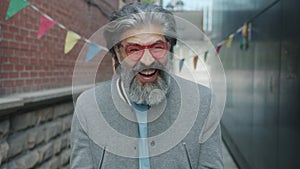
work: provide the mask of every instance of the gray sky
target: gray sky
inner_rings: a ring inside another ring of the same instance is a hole
[[[185,5],[184,6],[184,10],[202,10],[202,8],[208,6],[208,4],[213,0],[181,0],[183,1]],[[176,0],[163,0],[163,4],[164,8],[170,1],[176,2]]]

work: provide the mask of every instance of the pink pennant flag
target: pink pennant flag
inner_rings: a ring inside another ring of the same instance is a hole
[[[216,55],[218,55],[220,51],[221,47],[222,49],[223,43],[221,43],[217,45],[216,51]]]
[[[38,34],[37,38],[39,39],[52,27],[57,23],[50,18],[45,16],[41,16],[40,23],[39,27]]]

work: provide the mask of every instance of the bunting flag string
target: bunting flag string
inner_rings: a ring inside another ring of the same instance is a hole
[[[6,20],[13,16],[20,11],[26,7],[29,6],[34,10],[42,15],[40,19],[39,28],[37,37],[38,39],[42,38],[45,33],[55,25],[57,25],[61,28],[67,31],[65,40],[64,53],[66,54],[71,51],[80,39],[84,40],[85,42],[89,44],[87,54],[85,60],[87,62],[94,58],[97,54],[99,52],[103,49],[103,50],[108,51],[108,49],[102,46],[96,44],[74,32],[66,28],[66,27],[44,13],[37,7],[29,2],[25,0],[11,0],[6,14]],[[226,43],[227,48],[231,47],[232,42],[235,35],[241,33],[242,35],[240,48],[243,50],[247,50],[249,41],[251,38],[251,23],[246,22],[243,26],[236,31],[235,34],[231,34],[226,40],[219,43],[216,48],[216,54],[218,55],[224,43]],[[197,67],[198,57],[194,57],[194,69],[198,68]],[[184,58],[180,62],[180,72],[184,63]],[[207,50],[204,55],[204,61],[206,62],[208,54]]]
[[[255,15],[246,21],[243,26],[236,31],[234,35],[241,34],[241,38],[240,43],[241,41],[240,48],[242,50],[247,50],[249,47],[249,43],[252,39],[252,25],[253,21],[262,15],[278,3],[282,1],[279,0],[276,0],[264,8]],[[231,45],[230,43],[229,47]]]
[[[218,43],[216,49],[215,48],[216,54],[216,56],[218,56],[223,45],[225,44],[227,48],[230,48],[232,44],[233,39],[237,36],[235,35],[240,35],[241,37],[241,50],[247,50],[249,46],[249,44],[251,33],[252,26],[251,23],[245,23],[243,26],[238,29],[233,33],[228,36],[228,38]],[[204,62],[207,62],[207,58],[208,56],[209,50],[207,50],[204,52],[204,56],[203,58]],[[196,71],[198,59],[198,56],[195,56],[194,59],[194,68]],[[179,63],[179,70],[181,71],[184,60],[185,59],[181,59]]]
[[[85,59],[86,62],[90,60],[97,55],[97,53],[101,51],[103,49],[104,51],[108,51],[108,49],[102,46],[92,42],[91,41],[68,29],[63,25],[57,21],[41,11],[39,8],[29,2],[25,0],[10,0],[9,6],[6,15],[6,20],[10,18],[23,9],[28,6],[29,6],[34,10],[43,16],[40,17],[39,28],[37,37],[38,39],[42,38],[45,33],[55,25],[56,25],[63,29],[67,31],[65,42],[64,51],[65,54],[69,52],[76,44],[80,39],[84,40],[85,42],[89,44],[89,49]]]
[[[216,54],[217,56],[220,52],[221,48],[222,48],[224,43],[225,43],[227,48],[230,48],[233,40],[236,35],[240,35],[241,36],[240,45],[240,49],[243,50],[247,50],[249,46],[249,36],[251,33],[251,23],[244,23],[244,25],[238,29],[233,33],[229,35],[226,39],[218,43],[216,49]]]
[[[277,0],[275,1],[264,8],[259,12],[251,18],[246,21],[243,25],[243,26],[239,28],[234,32],[233,32],[227,37],[217,44],[216,50],[216,54],[218,55],[224,43],[226,43],[226,47],[229,48],[230,48],[233,40],[237,35],[241,37],[240,42],[240,49],[243,50],[247,50],[249,47],[249,43],[252,39],[252,22],[257,18],[263,14],[278,3],[282,1],[279,0]],[[208,56],[209,50],[206,50],[204,54],[204,62],[207,62],[207,58]],[[195,60],[194,62],[194,68],[195,66]],[[180,63],[181,65],[181,62]]]

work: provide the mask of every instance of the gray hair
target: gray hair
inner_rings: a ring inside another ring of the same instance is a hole
[[[119,44],[122,33],[127,30],[134,28],[142,24],[157,24],[162,25],[164,35],[166,39],[170,44],[170,52],[173,53],[173,48],[177,41],[176,37],[176,23],[173,14],[169,11],[157,5],[146,3],[140,3],[136,2],[131,4],[126,5],[118,11],[113,12],[111,19],[112,22],[107,25],[105,29],[104,36],[106,40],[107,45],[116,62],[115,69],[119,64],[114,50],[114,46]]]

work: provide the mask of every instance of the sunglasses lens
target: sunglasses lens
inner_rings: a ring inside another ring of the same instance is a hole
[[[128,45],[125,50],[126,50],[126,53],[129,58],[133,60],[139,60],[140,58],[143,54],[143,50],[142,46],[135,44],[131,45]]]
[[[152,44],[149,50],[153,57],[158,58],[164,57],[167,54],[168,50],[168,44],[165,42],[159,42]]]
[[[145,49],[149,49],[150,52],[152,56],[158,59],[163,57],[166,56],[166,55],[168,51],[168,43],[166,42],[157,42],[153,44],[152,44],[149,46],[144,46],[137,44],[130,44],[126,46],[125,45],[125,50],[127,57],[128,57],[132,60],[137,61],[143,56],[144,52]]]

